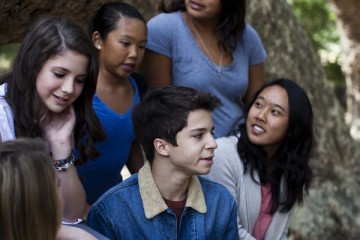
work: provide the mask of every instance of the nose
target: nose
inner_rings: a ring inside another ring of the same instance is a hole
[[[208,149],[216,149],[218,145],[217,144],[213,136],[211,135],[210,134],[208,141],[205,145],[205,148]]]
[[[132,46],[130,49],[129,54],[129,58],[133,60],[135,63],[135,61],[137,58],[138,53],[137,52],[138,50],[136,46]]]
[[[261,109],[263,110],[260,110],[256,116],[256,119],[263,122],[266,122],[266,109]]]
[[[68,94],[72,94],[74,91],[74,79],[68,78],[64,80],[62,85],[61,87],[61,91],[64,93]]]

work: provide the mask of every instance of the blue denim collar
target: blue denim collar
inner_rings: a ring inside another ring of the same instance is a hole
[[[164,211],[168,210],[168,207],[162,198],[151,172],[151,166],[147,160],[144,165],[140,170],[138,175],[139,187],[141,197],[143,204],[145,215],[148,219],[152,218]],[[197,176],[193,176],[190,180],[188,190],[187,199],[185,207],[190,207],[197,211],[201,213],[206,213],[207,209],[203,192],[201,186],[200,182]]]

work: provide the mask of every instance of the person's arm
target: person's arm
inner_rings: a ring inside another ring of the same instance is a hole
[[[164,86],[170,85],[172,82],[171,77],[172,65],[171,58],[168,57],[147,49],[140,69],[141,72],[145,77],[148,82],[148,86],[151,88],[158,88]]]
[[[103,206],[100,205],[102,204],[94,204],[90,209],[87,220],[87,225],[101,234],[102,234],[112,240],[119,239],[120,237],[116,235],[116,233],[114,227],[115,225],[113,221],[117,220],[116,219],[109,217],[106,211]]]
[[[62,224],[59,229],[56,238],[56,240],[96,240],[97,238],[86,231],[80,228],[74,227],[68,225],[64,225]]]
[[[73,142],[73,131],[75,124],[75,112],[72,106],[61,113],[55,113],[49,112],[41,118],[41,126],[44,132],[44,136],[49,144],[52,156],[54,161],[68,158],[72,154]],[[84,217],[86,206],[85,192],[79,178],[74,163],[66,171],[57,171],[61,184],[61,196],[64,204],[63,221],[69,223],[73,223]]]
[[[143,165],[144,163],[144,158],[141,147],[138,141],[135,140],[132,144],[132,147],[127,161],[126,165],[128,169],[131,174],[137,173]]]
[[[260,89],[264,83],[265,81],[265,76],[264,63],[259,63],[261,64],[254,65],[249,67],[249,82],[248,87],[246,93],[244,97],[244,102],[246,107],[249,105],[256,91]]]

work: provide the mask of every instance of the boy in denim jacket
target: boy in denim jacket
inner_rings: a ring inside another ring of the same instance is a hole
[[[168,86],[148,93],[134,110],[132,116],[135,133],[143,148],[147,161],[140,171],[108,191],[92,206],[87,220],[88,225],[112,239],[232,239],[238,239],[236,214],[237,210],[236,204],[233,198],[226,188],[219,184],[198,176],[208,173],[211,168],[214,150],[217,146],[213,136],[212,110],[220,105],[220,100],[208,93],[197,91],[186,87]]]

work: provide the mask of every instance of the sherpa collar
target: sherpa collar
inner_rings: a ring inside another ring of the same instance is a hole
[[[162,212],[167,210],[168,208],[161,195],[158,189],[154,179],[151,170],[151,166],[147,160],[144,165],[140,170],[138,175],[139,187],[145,213],[145,216],[149,219],[154,217]],[[185,207],[190,207],[197,211],[204,214],[207,210],[206,204],[203,192],[201,186],[200,182],[197,176],[193,176],[190,180],[186,202]]]

